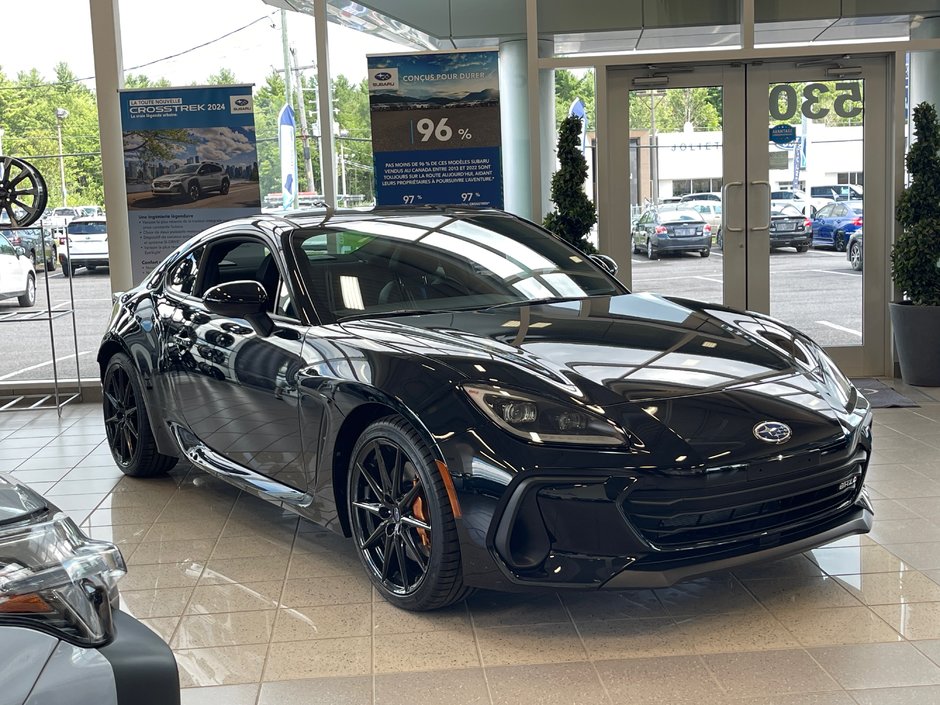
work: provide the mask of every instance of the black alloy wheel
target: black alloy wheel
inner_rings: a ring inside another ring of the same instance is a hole
[[[796,252],[798,253],[802,253],[806,252],[808,248],[806,244],[800,244],[795,246]]]
[[[834,249],[838,252],[845,252],[846,248],[846,234],[842,231],[837,231],[834,235]]]
[[[46,264],[46,269],[49,271],[54,271],[56,268],[56,264],[58,257],[57,249],[53,247],[51,252],[51,256],[47,259]]]
[[[710,256],[710,248],[706,248],[700,251],[700,255],[702,258],[706,258]]]
[[[220,188],[220,195],[228,195],[230,188],[230,180],[226,179],[222,181]]]
[[[191,201],[198,201],[201,195],[201,191],[200,187],[198,183],[194,181],[190,183],[187,189],[187,193]]]
[[[648,260],[653,260],[657,258],[657,255],[652,243],[652,240],[648,238],[646,244],[646,252]]]
[[[147,477],[164,473],[176,464],[176,458],[163,455],[158,452],[149,422],[136,373],[129,358],[121,352],[111,357],[105,372],[103,382],[103,410],[107,440],[113,457],[122,472],[132,477]]]
[[[396,417],[388,417],[371,424],[359,439],[353,451],[348,481],[348,504],[353,539],[359,556],[371,581],[389,602],[404,609],[427,610],[443,607],[466,597],[468,590],[463,587],[460,565],[460,555],[455,523],[444,484],[436,469],[433,457],[421,439],[407,423]]]

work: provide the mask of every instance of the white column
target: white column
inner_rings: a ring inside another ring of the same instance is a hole
[[[337,206],[336,196],[337,185],[334,134],[334,122],[330,76],[328,42],[327,0],[315,0],[314,7],[317,60],[318,89],[317,93],[319,122],[321,134],[321,182],[324,201],[333,208]]]
[[[536,148],[539,152],[541,167],[537,184],[533,189],[533,174],[531,164],[531,121],[529,83],[529,64],[526,39],[502,41],[499,46],[499,74],[504,204],[505,210],[540,223],[550,207],[550,179],[555,167],[554,71],[539,71],[537,101],[531,108],[539,117],[539,138]],[[546,56],[551,54],[554,45],[548,40],[539,40],[539,55]],[[533,197],[539,193],[540,213],[534,213]]]
[[[940,51],[911,52],[909,81],[910,111],[919,103],[926,101],[940,109],[940,86],[937,81],[940,76]],[[920,26],[911,31],[911,39],[932,39],[940,37],[940,18],[928,18],[923,20]]]
[[[110,281],[112,292],[127,290],[133,286],[128,218],[120,108],[118,90],[123,87],[123,66],[118,0],[89,0],[91,20],[103,178],[108,227]]]

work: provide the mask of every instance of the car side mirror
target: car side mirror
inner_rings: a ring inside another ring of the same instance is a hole
[[[612,276],[616,275],[619,269],[618,265],[614,259],[606,255],[600,254],[591,254],[590,259],[600,266]]]
[[[212,313],[223,316],[242,319],[248,322],[259,336],[266,337],[271,335],[275,327],[266,309],[268,299],[266,291],[256,280],[238,280],[217,285],[207,290],[203,298],[207,309]]]
[[[26,250],[22,247],[17,245],[14,249],[15,253],[18,257],[22,256],[26,256]]]

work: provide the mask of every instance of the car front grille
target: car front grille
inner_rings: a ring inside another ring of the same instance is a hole
[[[154,187],[159,188],[166,188],[170,187],[171,183],[167,181],[155,181],[154,183]]]
[[[628,520],[645,539],[660,550],[684,550],[749,540],[762,535],[784,531],[796,526],[821,521],[842,511],[854,501],[861,487],[868,455],[861,449],[849,461],[827,469],[816,469],[774,478],[762,478],[746,482],[746,471],[738,472],[742,480],[710,488],[668,489],[638,487],[627,494],[623,502],[623,508]]]

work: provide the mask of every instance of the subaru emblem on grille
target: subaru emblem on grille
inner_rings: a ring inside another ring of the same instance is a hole
[[[783,423],[772,421],[763,421],[754,426],[753,433],[756,438],[767,443],[780,444],[785,442],[791,438],[792,434],[790,427]]]

